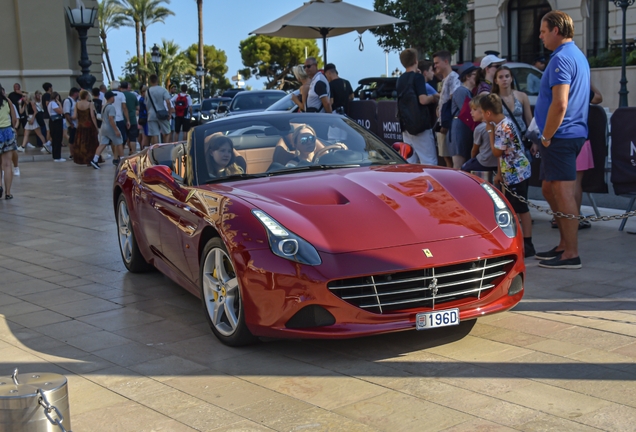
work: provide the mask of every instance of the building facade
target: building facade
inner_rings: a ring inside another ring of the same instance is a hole
[[[469,13],[466,20],[470,28],[470,34],[464,44],[464,50],[468,55],[472,49],[474,57],[481,57],[486,50],[496,50],[509,60],[531,63],[537,56],[547,54],[539,38],[540,21],[543,15],[551,10],[561,10],[567,13],[573,18],[575,26],[574,40],[588,57],[597,55],[607,49],[613,44],[620,44],[622,35],[622,11],[609,0],[474,0],[469,3]],[[627,9],[627,39],[633,44],[636,37],[636,5]]]
[[[79,87],[75,79],[81,74],[79,63],[81,52],[80,42],[77,31],[71,27],[65,12],[66,7],[77,8],[76,0],[0,0],[0,39],[2,43],[2,51],[0,65],[0,82],[7,92],[11,92],[14,83],[20,83],[24,91],[33,92],[41,89],[44,82],[52,82],[54,90],[65,94],[72,86]],[[92,62],[90,73],[97,78],[96,86],[102,83],[102,51],[97,28],[90,28],[87,45],[89,58]],[[97,0],[83,0],[83,4],[88,8],[97,7]]]

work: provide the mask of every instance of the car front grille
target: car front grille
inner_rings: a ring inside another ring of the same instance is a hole
[[[368,311],[380,314],[398,310],[424,307],[434,309],[436,305],[463,299],[477,299],[489,293],[513,267],[515,260],[515,255],[477,260],[453,265],[410,271],[353,278],[328,282],[328,288],[332,293],[350,304]]]

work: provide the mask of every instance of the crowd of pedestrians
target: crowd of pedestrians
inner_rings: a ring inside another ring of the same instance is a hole
[[[559,244],[546,252],[536,252],[532,240],[532,222],[527,204],[528,188],[534,158],[541,158],[540,176],[543,194],[553,211],[578,216],[581,203],[583,171],[594,167],[587,127],[589,103],[601,103],[602,97],[591,84],[589,67],[584,55],[573,42],[574,26],[570,16],[560,11],[551,11],[541,19],[540,37],[546,49],[553,51],[548,62],[544,56],[537,57],[534,65],[544,72],[542,79],[533,85],[539,93],[533,118],[528,95],[515,88],[513,74],[496,52],[487,52],[477,67],[471,63],[462,64],[456,73],[451,66],[451,54],[445,50],[433,54],[433,69],[428,62],[417,61],[417,51],[409,48],[401,53],[400,60],[406,71],[397,80],[398,110],[404,141],[412,146],[414,153],[409,162],[439,164],[467,171],[492,171],[494,184],[503,183],[506,196],[519,217],[523,234],[525,256],[540,259],[539,266],[547,268],[571,269],[582,268],[577,246],[577,230],[590,226],[575,219],[555,218],[552,225],[560,230]],[[436,121],[430,122],[430,111],[424,109],[434,101]],[[425,127],[421,132],[411,124],[414,116]],[[437,89],[429,88],[423,84],[437,80]],[[440,158],[429,158],[435,154]]]

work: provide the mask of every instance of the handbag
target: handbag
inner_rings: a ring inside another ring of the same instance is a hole
[[[138,124],[142,126],[146,125],[148,119],[144,117],[138,119]]]
[[[508,117],[512,120],[516,127],[518,132],[521,134],[522,129],[514,116],[510,111],[505,102],[504,103],[502,99],[502,105],[503,107],[506,111]],[[528,139],[525,136],[525,132],[524,135],[520,137],[524,150],[529,150],[532,146],[533,143]]]
[[[461,109],[458,115],[458,118],[472,131],[474,131],[478,123],[474,121],[470,112],[471,111],[470,104],[471,98],[467,96],[465,99]]]
[[[156,116],[158,120],[168,120],[170,117],[168,110],[164,109],[160,110],[157,110],[153,98],[151,94],[150,89],[148,89],[148,95],[154,110],[155,110]]]

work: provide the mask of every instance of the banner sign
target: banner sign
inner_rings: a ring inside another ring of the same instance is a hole
[[[375,133],[388,144],[391,145],[396,142],[403,142],[401,127],[396,115],[397,113],[397,101],[393,100],[385,100],[377,102],[377,111],[378,129]]]
[[[636,194],[636,121],[636,107],[629,107],[625,108],[619,108],[612,114],[611,121],[611,135],[612,139],[611,158],[612,162],[611,175],[611,180],[614,190],[617,195],[631,194]]]
[[[375,101],[371,100],[356,100],[350,102],[348,108],[348,116],[352,119],[356,121],[359,125],[372,132],[377,134],[377,117],[376,113],[377,105]]]

